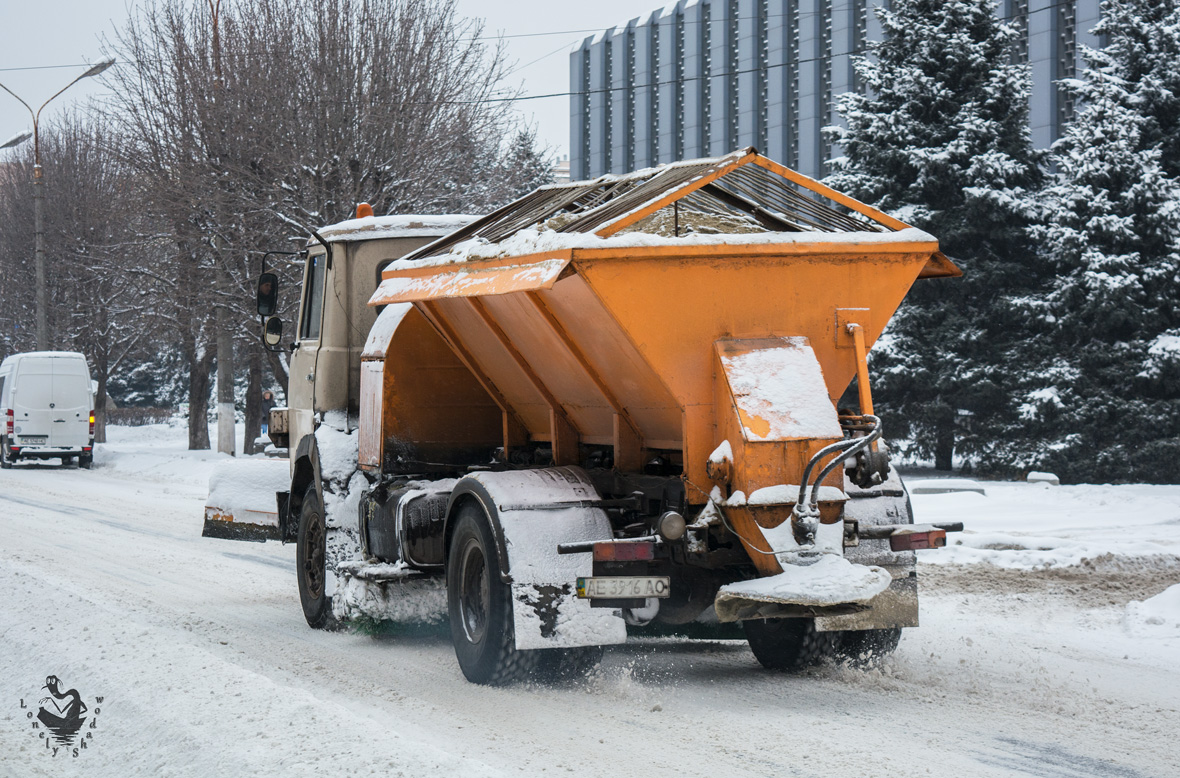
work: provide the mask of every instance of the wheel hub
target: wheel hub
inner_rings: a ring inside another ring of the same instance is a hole
[[[473,537],[464,545],[460,558],[460,591],[458,600],[460,620],[465,636],[470,643],[476,644],[482,641],[486,635],[491,590],[487,566],[482,547]]]
[[[306,539],[308,548],[303,573],[308,592],[313,599],[317,599],[322,595],[324,584],[325,543],[322,522],[319,516],[315,516],[308,524]]]

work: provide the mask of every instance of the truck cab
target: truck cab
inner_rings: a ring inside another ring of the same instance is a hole
[[[293,540],[294,528],[286,518],[297,513],[303,490],[316,482],[319,467],[313,439],[319,419],[331,412],[349,429],[355,428],[359,413],[361,352],[379,311],[367,304],[380,282],[382,270],[392,262],[477,219],[472,215],[422,215],[374,216],[369,214],[320,229],[318,235],[325,242],[310,241],[303,269],[300,303],[290,348],[287,407],[273,410],[269,421],[270,437],[277,447],[290,449],[290,505],[278,504],[278,526],[260,533],[266,539]],[[219,527],[208,528],[206,534],[216,534]]]

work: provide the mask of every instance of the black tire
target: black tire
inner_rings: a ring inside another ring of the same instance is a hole
[[[64,456],[60,458],[62,468],[68,467],[74,463],[76,457],[70,456]]]
[[[487,685],[500,685],[522,680],[534,670],[539,660],[540,651],[517,651],[515,645],[510,585],[501,582],[501,573],[489,520],[477,504],[468,501],[457,513],[446,562],[446,572],[449,618],[453,645],[462,672],[469,682]]]
[[[784,619],[750,620],[743,622],[743,628],[752,651],[759,662],[768,669],[795,672],[816,664],[835,655],[840,632],[816,632],[814,619],[806,618],[782,618]]]
[[[0,469],[10,469],[13,465],[10,458],[9,449],[7,438],[0,438]]]
[[[604,646],[590,646],[567,649],[547,649],[538,651],[539,658],[535,673],[536,679],[543,682],[565,682],[583,679],[598,667],[604,654]]]
[[[318,493],[313,483],[305,492],[301,504],[297,538],[296,567],[300,600],[308,626],[317,629],[335,629],[339,625],[332,612],[332,599],[326,593],[326,530],[323,507]]]
[[[902,628],[886,628],[886,629],[847,631],[841,632],[837,648],[838,655],[854,666],[863,667],[871,667],[896,650],[902,634]]]

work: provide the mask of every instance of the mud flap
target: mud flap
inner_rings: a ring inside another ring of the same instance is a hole
[[[469,492],[480,499],[502,539],[506,558],[501,565],[510,580],[516,648],[522,650],[618,644],[626,641],[626,624],[616,610],[591,608],[589,601],[576,598],[576,578],[592,575],[592,554],[558,555],[557,544],[612,538],[609,522],[601,508],[554,506],[600,498],[579,468],[553,468],[541,470],[475,474],[463,480],[477,482],[479,487]]]
[[[858,612],[838,615],[825,615],[817,617],[815,621],[816,632],[918,627],[918,597],[916,575],[907,575],[900,578],[893,579],[888,589],[879,594],[867,603],[867,609]]]

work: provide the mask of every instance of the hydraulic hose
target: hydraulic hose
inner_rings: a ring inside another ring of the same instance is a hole
[[[809,506],[812,511],[817,510],[818,498],[820,486],[829,473],[844,460],[859,453],[867,448],[881,436],[881,423],[877,416],[867,415],[863,417],[873,422],[873,430],[867,435],[861,438],[853,438],[854,444],[846,450],[843,457],[834,459],[820,472],[813,485]]]
[[[796,504],[801,506],[805,504],[807,488],[810,482],[811,473],[818,462],[831,454],[851,449],[859,444],[860,439],[846,439],[829,445],[825,447],[812,456],[805,468],[801,481],[799,494]],[[833,461],[842,461],[845,456]]]

